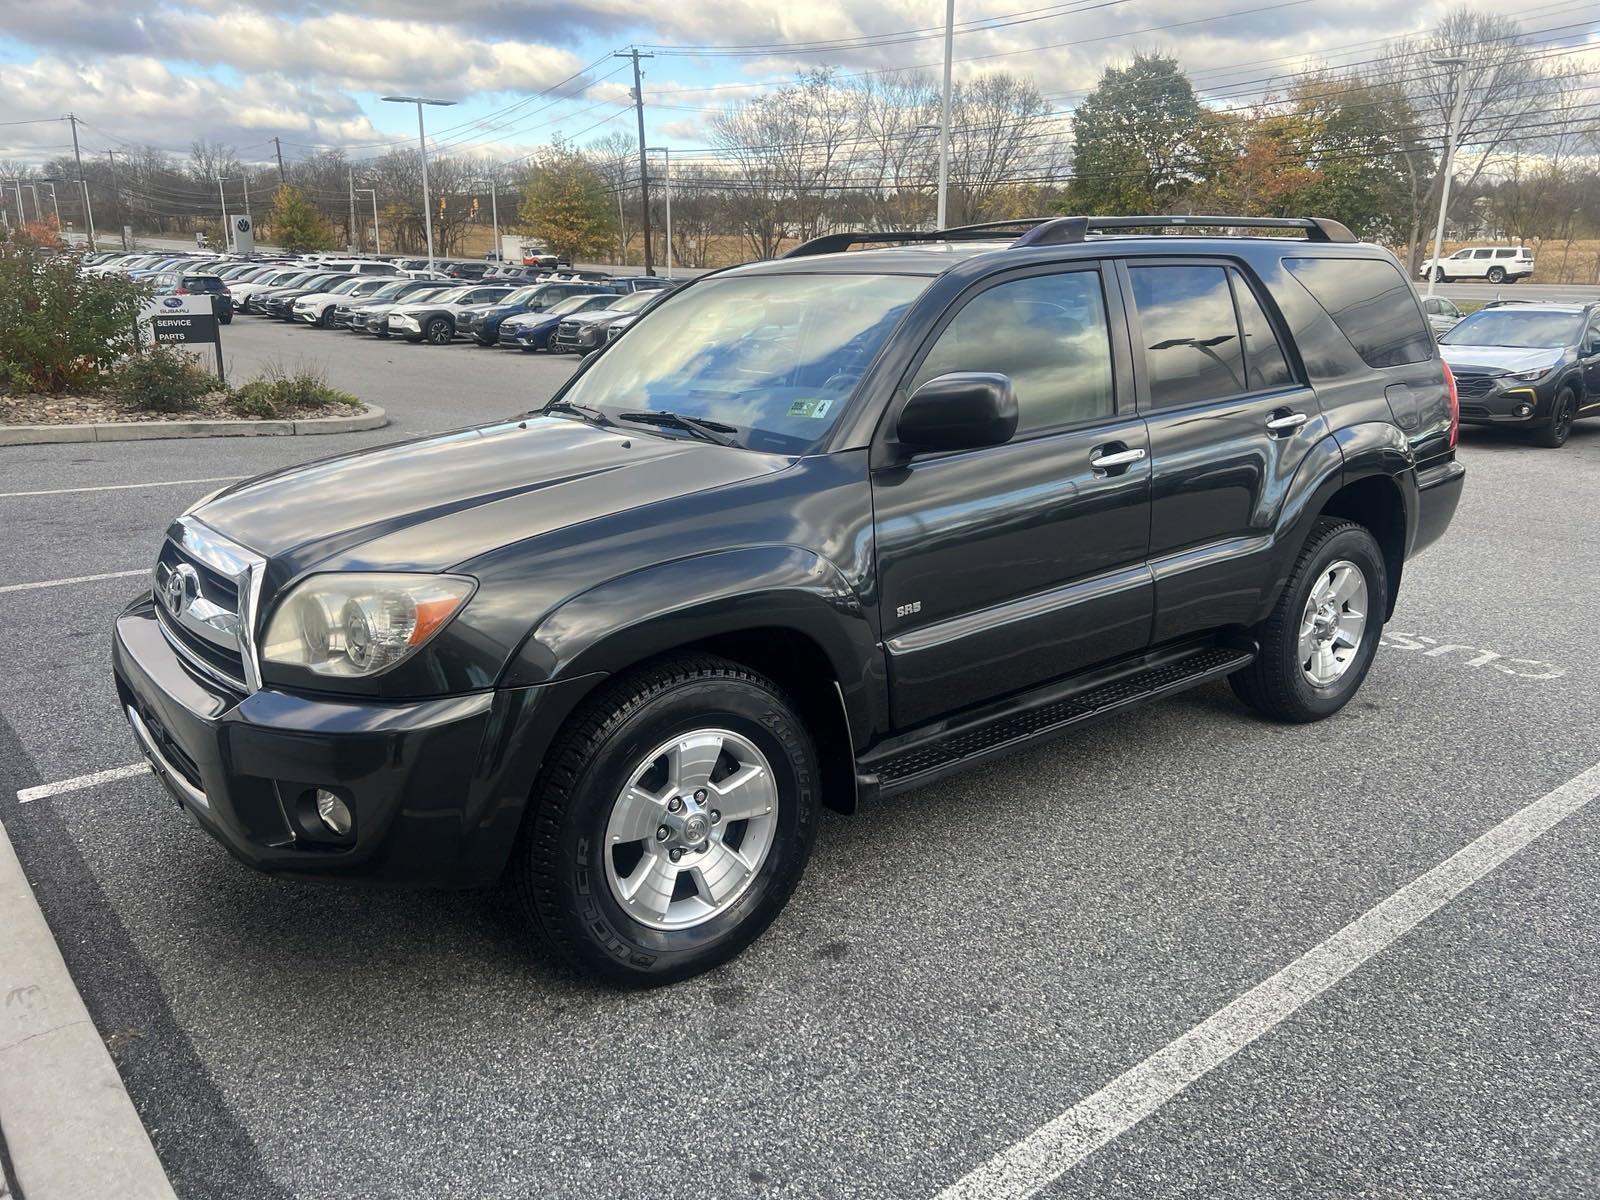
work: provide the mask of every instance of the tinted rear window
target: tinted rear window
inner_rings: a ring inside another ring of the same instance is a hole
[[[1393,263],[1378,259],[1318,258],[1285,258],[1284,264],[1329,314],[1369,367],[1392,367],[1425,360],[1434,355],[1434,343],[1410,285]]]
[[[183,281],[183,286],[193,293],[221,292],[225,286],[222,280],[214,276],[186,276]]]

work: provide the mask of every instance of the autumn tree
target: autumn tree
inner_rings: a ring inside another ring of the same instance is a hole
[[[297,187],[283,184],[275,193],[269,220],[273,240],[284,249],[292,253],[327,250],[334,247],[334,232],[328,221]]]
[[[531,167],[519,213],[524,231],[547,244],[556,253],[574,260],[605,250],[616,234],[616,220],[611,197],[598,170],[578,152],[558,144],[548,149]]]

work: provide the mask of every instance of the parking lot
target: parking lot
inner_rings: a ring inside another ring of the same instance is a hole
[[[1407,567],[1400,604],[1365,688],[1347,710],[1318,726],[1276,726],[1253,717],[1218,683],[847,817],[827,813],[805,882],[771,932],[721,970],[659,991],[624,994],[595,985],[529,949],[501,893],[379,892],[274,880],[237,865],[143,773],[112,688],[107,638],[112,615],[140,586],[169,518],[227,478],[522,411],[549,396],[576,360],[309,331],[246,317],[222,332],[232,376],[303,361],[390,414],[391,427],[363,434],[0,448],[0,816],[176,1189],[185,1197],[934,1196],[1032,1135],[1513,815],[1600,760],[1599,602],[1583,581],[1600,577],[1600,422],[1581,423],[1560,452],[1466,430],[1467,491],[1447,538]],[[1600,804],[1577,811],[1193,1082],[1115,1120],[1109,1143],[1064,1160],[1046,1196],[1589,1196],[1600,1153]],[[92,786],[50,786],[128,767]]]

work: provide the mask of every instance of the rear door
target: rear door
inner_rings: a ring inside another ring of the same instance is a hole
[[[1012,378],[1021,411],[1017,433],[1005,446],[915,456],[908,461],[877,464],[872,474],[882,628],[888,652],[894,722],[900,729],[1142,649],[1148,641],[1153,593],[1145,560],[1149,525],[1149,462],[1144,424],[1135,411],[1116,281],[1091,262],[1000,275],[966,297],[932,334],[894,396],[890,415],[925,380],[955,371],[1000,372]],[[1097,458],[1123,456],[1114,466],[1097,467]]]
[[[1141,259],[1118,265],[1125,282],[1139,406],[1149,428],[1152,468],[1149,560],[1155,584],[1154,644],[1230,625],[1253,623],[1271,579],[1264,565],[1270,552],[1282,498],[1307,453],[1328,431],[1314,395],[1291,366],[1279,316],[1239,265],[1220,259]]]

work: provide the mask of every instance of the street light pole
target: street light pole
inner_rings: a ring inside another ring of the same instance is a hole
[[[383,96],[382,101],[415,104],[417,109],[424,203],[424,212],[429,270],[434,268],[434,247],[431,216],[431,207],[423,110],[423,105],[442,106],[453,106],[456,101],[412,96]]]
[[[494,239],[493,244],[496,263],[503,262],[500,231],[498,220],[497,193],[497,184],[495,179],[492,175],[488,181],[491,187],[491,202],[493,233]]]
[[[663,146],[649,149],[663,153],[665,161],[665,200],[666,222],[666,278],[673,279],[672,200],[672,187],[670,161],[670,148]]]
[[[943,83],[941,107],[936,228],[942,229],[946,227],[949,162],[949,145],[953,50],[954,0],[947,0],[944,42]]]
[[[59,208],[59,204],[55,185],[58,180],[53,178],[39,180],[50,187],[54,212],[56,220],[56,228],[59,234],[62,228],[62,225]]]
[[[233,244],[226,212],[226,204],[223,186],[223,178],[220,174],[217,178],[219,193],[219,205],[221,216],[222,231],[224,235],[224,245],[222,249],[226,252]]]
[[[1432,261],[1428,274],[1426,296],[1433,297],[1440,267],[1443,235],[1452,183],[1454,155],[1465,97],[1461,71],[1468,61],[1464,57],[1433,59],[1433,65],[1452,68],[1454,96],[1449,117],[1442,168],[1443,173],[1440,204],[1434,242]]]

